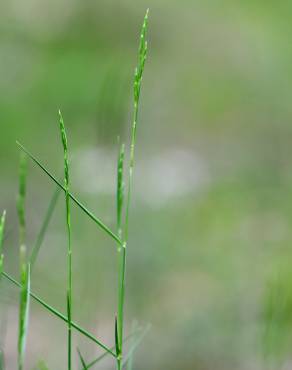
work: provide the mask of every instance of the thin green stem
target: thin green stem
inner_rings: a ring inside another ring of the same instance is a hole
[[[116,357],[115,353],[108,347],[100,341],[87,331],[73,321],[71,323],[72,327],[92,341],[98,345],[114,357]],[[68,318],[53,307],[51,306],[32,292],[30,292],[30,296],[37,302],[45,308],[54,315],[62,320],[67,323],[68,323]],[[12,283],[19,288],[21,288],[21,284],[7,273],[3,271],[2,274],[4,277]]]
[[[29,305],[30,299],[30,265],[26,263],[25,258],[25,247],[26,246],[22,245],[20,251],[21,265],[20,263],[21,275],[20,273],[21,279],[20,302],[19,309],[19,320],[18,343],[18,369],[22,370],[24,366],[24,362],[26,343],[28,328]]]
[[[126,209],[124,232],[123,234],[124,240],[121,248],[118,249],[119,255],[119,268],[118,277],[119,281],[118,296],[118,342],[119,346],[117,356],[117,369],[121,370],[123,366],[122,360],[123,356],[123,334],[124,310],[125,288],[126,264],[126,258],[128,237],[129,215],[132,187],[135,150],[136,136],[140,95],[142,78],[147,54],[147,44],[146,37],[148,21],[148,10],[147,10],[142,27],[140,38],[138,64],[135,71],[134,84],[134,106],[133,121],[131,133],[130,156],[129,172],[128,189]]]
[[[81,203],[73,194],[69,192],[69,196],[72,201],[88,216],[103,230],[113,239],[119,244],[122,245],[122,241],[120,239],[115,233],[111,231],[109,227],[107,226],[98,218]],[[64,186],[59,182],[55,176],[51,174],[39,160],[35,157],[21,144],[18,141],[16,142],[20,149],[26,153],[30,159],[42,169],[48,176],[54,182],[65,192],[66,192],[66,190]]]
[[[72,330],[71,326],[72,312],[72,258],[71,235],[71,225],[70,208],[69,185],[70,181],[69,172],[68,149],[68,144],[66,132],[64,123],[62,115],[59,110],[59,119],[61,136],[64,153],[64,182],[65,192],[66,214],[66,220],[68,240],[67,260],[68,266],[68,275],[67,298],[67,305],[68,327],[68,370],[71,370],[72,366]]]
[[[123,313],[124,297],[123,293],[124,285],[124,276],[125,267],[124,269],[126,251],[124,247],[119,246],[117,250],[118,256],[118,306],[117,317],[115,323],[115,329],[116,349],[118,369],[121,364],[122,344],[123,320]],[[124,180],[123,176],[124,164],[124,145],[122,144],[120,148],[118,159],[117,174],[117,197],[116,201],[117,205],[117,228],[119,237],[122,238],[122,217],[124,197]]]

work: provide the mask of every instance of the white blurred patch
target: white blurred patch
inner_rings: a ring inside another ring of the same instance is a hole
[[[136,161],[134,173],[134,192],[136,197],[150,206],[161,206],[170,200],[194,193],[203,185],[207,182],[209,176],[206,166],[202,159],[190,150],[176,148],[176,149],[165,150],[157,155],[142,159]],[[93,194],[114,195],[116,190],[116,170],[117,154],[106,148],[86,148],[74,153],[74,159],[72,164],[74,168],[74,184],[83,192]]]

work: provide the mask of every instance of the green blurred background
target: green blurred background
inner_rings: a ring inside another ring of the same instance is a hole
[[[128,145],[132,112],[132,80],[137,58],[138,35],[146,7],[150,8],[149,53],[142,90],[130,232],[126,303],[126,331],[129,332],[133,318],[142,324],[152,323],[152,328],[135,357],[134,370],[288,369],[291,365],[292,331],[292,147],[292,52],[291,39],[292,3],[288,1],[174,0],[125,1],[57,0],[3,0],[0,5],[0,143],[1,189],[0,208],[8,211],[7,239],[5,243],[6,269],[18,276],[17,220],[15,207],[19,152],[14,140],[19,140],[57,175],[62,173],[62,149],[58,129],[58,108],[62,110],[69,137],[73,193],[110,226],[115,229],[115,181],[118,134]],[[74,319],[110,345],[114,342],[114,321],[117,293],[115,244],[74,206],[72,215],[74,279]],[[65,211],[63,197],[59,202],[33,273],[32,289],[65,313],[66,261]],[[32,302],[26,369],[32,369],[41,357],[53,369],[66,369],[66,326]],[[30,163],[27,201],[28,245],[33,245],[54,188],[49,179]],[[2,282],[0,299],[1,345],[5,351],[7,370],[16,369],[17,303],[19,294],[8,282]],[[76,333],[73,344],[79,347],[89,361],[102,351]],[[109,359],[95,369],[114,369],[114,363]]]

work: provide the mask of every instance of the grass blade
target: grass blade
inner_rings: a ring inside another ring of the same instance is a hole
[[[109,354],[108,352],[105,352],[98,357],[90,362],[90,363],[86,365],[87,367],[87,369],[89,369],[95,365],[99,362]],[[137,328],[136,332],[132,333],[129,335],[124,339],[124,343],[126,342],[139,332],[142,329],[138,328]],[[115,350],[116,346],[116,344],[110,348],[112,351]]]
[[[81,203],[74,195],[69,192],[69,196],[72,201],[88,216],[103,230],[112,238],[117,242],[117,243],[122,244],[122,242],[118,236],[113,232],[98,218]],[[51,174],[39,160],[35,157],[21,144],[18,141],[16,142],[20,149],[27,154],[30,159],[46,173],[49,177],[53,181],[65,192],[66,190],[64,186],[58,181],[56,177]]]
[[[83,367],[83,369],[81,370],[88,370],[88,368],[82,355],[78,347],[77,350],[81,363]]]
[[[132,357],[137,348],[143,340],[146,335],[150,329],[151,327],[150,323],[149,325],[147,325],[143,332],[141,334],[133,344],[128,353],[127,354],[126,358],[123,361],[123,367],[131,361]],[[126,370],[130,370],[129,368]]]
[[[74,322],[72,321],[71,323],[72,327],[89,339],[91,340],[102,348],[114,357],[116,357],[115,353],[108,347],[96,338],[90,333]],[[50,312],[54,315],[67,323],[68,323],[68,318],[53,307],[51,306],[32,292],[30,292],[30,296],[41,305]],[[16,286],[20,288],[21,288],[21,284],[7,273],[3,271],[2,273],[4,277]]]
[[[57,186],[51,199],[42,225],[31,253],[29,261],[30,261],[31,271],[37,258],[40,248],[42,244],[48,227],[50,222],[57,203],[59,196],[61,192],[61,187]]]
[[[134,352],[132,352],[129,357],[129,358],[127,365],[127,369],[125,370],[132,370],[133,368],[133,356]],[[132,329],[131,332],[134,333],[135,333],[136,329],[137,323],[135,320],[132,325]],[[132,348],[134,344],[136,339],[136,335],[133,335],[130,346],[132,347],[130,348]]]
[[[19,174],[19,188],[17,202],[17,208],[19,223],[19,244],[20,246],[24,244],[25,244],[26,225],[25,216],[25,207],[26,187],[27,165],[27,158],[25,154],[20,155]]]
[[[30,297],[30,265],[26,263],[25,258],[26,249],[24,245],[22,245],[20,250],[21,266],[20,264],[21,272],[21,281],[20,300],[19,321],[18,344],[18,369],[21,370],[23,369],[27,334],[28,328],[29,307]]]
[[[70,208],[69,185],[70,181],[69,174],[68,149],[68,144],[66,132],[64,123],[62,115],[59,110],[59,120],[61,136],[64,154],[64,184],[65,192],[66,214],[66,218],[68,241],[67,257],[68,269],[68,274],[67,297],[67,305],[68,327],[68,370],[71,370],[72,366],[72,330],[71,325],[72,317],[71,319],[72,309],[72,259],[71,236],[71,221]]]

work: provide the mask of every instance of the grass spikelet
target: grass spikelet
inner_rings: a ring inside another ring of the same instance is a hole
[[[25,209],[26,186],[27,168],[27,158],[25,154],[20,155],[19,174],[19,188],[17,202],[17,207],[19,223],[19,245],[21,245],[25,244],[26,230]]]
[[[62,115],[59,110],[59,120],[61,136],[64,154],[64,184],[65,192],[66,214],[66,218],[68,241],[67,257],[68,261],[68,275],[67,298],[67,305],[68,327],[68,370],[71,370],[72,364],[72,330],[71,326],[72,312],[72,260],[71,237],[71,230],[70,207],[69,184],[69,172],[68,149],[68,145],[66,132],[64,123]]]
[[[24,360],[26,341],[28,326],[29,309],[30,295],[30,265],[26,263],[26,249],[23,244],[20,248],[20,279],[21,283],[20,298],[19,322],[18,345],[18,369],[22,370],[24,365]]]
[[[134,163],[135,151],[136,137],[138,114],[140,97],[141,85],[147,54],[147,43],[146,39],[148,23],[148,18],[149,10],[147,10],[144,19],[140,36],[139,54],[138,61],[138,66],[136,67],[134,81],[134,107],[133,120],[131,134],[130,154],[129,177],[128,185],[127,204],[126,210],[125,229],[125,234],[124,238],[126,244],[127,243],[128,237],[129,213],[129,209],[131,200],[132,182]]]

